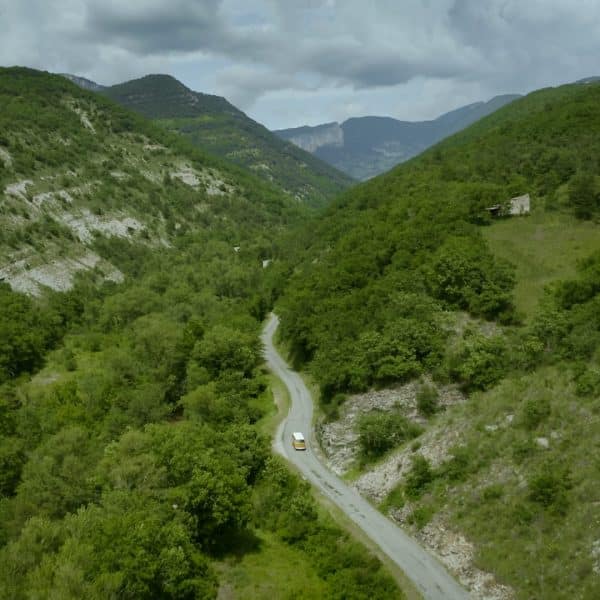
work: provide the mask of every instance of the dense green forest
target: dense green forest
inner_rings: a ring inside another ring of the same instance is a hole
[[[283,140],[233,106],[225,98],[191,91],[169,75],[150,75],[139,79],[106,88],[101,92],[120,104],[153,120],[170,131],[178,133],[203,150],[249,169],[259,177],[265,179],[300,201],[312,207],[324,207],[337,194],[346,189],[353,183],[352,179],[328,164],[290,143]]]
[[[327,402],[338,393],[413,377],[425,371],[442,368],[447,339],[452,331],[451,311],[465,311],[474,317],[508,325],[519,323],[523,317],[514,307],[515,265],[495,255],[486,241],[483,229],[493,221],[486,208],[497,204],[506,205],[513,195],[530,193],[537,210],[570,212],[582,220],[600,216],[600,196],[596,179],[600,146],[595,132],[600,125],[600,113],[597,109],[600,87],[577,85],[537,92],[502,109],[408,163],[343,195],[316,226],[307,227],[288,243],[294,274],[281,302],[282,328],[300,361],[311,361]]]
[[[396,451],[413,454],[412,467],[380,506],[417,533],[430,523],[460,531],[476,544],[475,564],[512,587],[518,598],[597,598],[600,588],[596,546],[600,481],[598,460],[600,376],[600,269],[600,179],[600,85],[573,85],[539,91],[515,102],[396,169],[341,196],[321,221],[289,237],[287,245],[289,284],[278,301],[283,333],[298,363],[307,367],[321,386],[324,417],[335,420],[347,393],[419,380],[423,376],[437,385],[458,384],[466,398],[465,403],[445,411],[438,403],[436,391],[423,384],[416,401],[421,425],[408,421],[403,412],[370,412],[357,423],[361,462],[357,467],[359,475]],[[422,432],[455,433],[459,440],[441,465],[434,465],[420,452]],[[530,216],[508,217],[509,199],[528,192],[533,208]],[[493,217],[486,208],[500,204],[505,216]]]
[[[373,559],[365,559],[361,550],[336,528],[317,518],[317,509],[308,489],[277,460],[269,457],[269,443],[254,426],[268,407],[266,381],[259,368],[262,361],[257,335],[263,313],[252,286],[244,286],[247,292],[225,289],[218,273],[241,269],[252,273],[251,261],[227,261],[217,241],[192,236],[180,242],[176,252],[148,256],[131,284],[97,289],[84,279],[70,294],[69,314],[62,314],[51,304],[38,306],[25,297],[3,289],[2,333],[18,320],[22,331],[11,331],[13,344],[2,351],[2,359],[19,357],[1,388],[2,404],[1,485],[2,597],[13,599],[51,592],[62,598],[101,597],[215,597],[218,581],[210,561],[253,544],[256,528],[274,532],[286,543],[299,547],[312,559],[329,598],[366,597],[374,587],[379,598],[394,594],[395,587]],[[28,324],[36,321],[38,334],[52,340],[66,327],[67,334],[36,377],[15,379],[19,370],[32,369]],[[123,268],[131,259],[125,246],[115,258]]]
[[[290,561],[269,586],[275,597],[295,597],[300,590],[287,582],[302,564],[310,593],[327,598],[395,598],[402,595],[379,561],[338,528],[316,503],[308,486],[272,455],[262,420],[274,409],[257,336],[275,290],[263,261],[271,255],[272,236],[302,218],[303,211],[273,188],[250,175],[196,151],[182,138],[170,135],[104,99],[78,89],[64,79],[24,69],[7,69],[0,71],[0,146],[9,158],[1,162],[3,265],[23,257],[38,269],[84,251],[94,253],[124,277],[114,282],[95,266],[72,273],[72,289],[55,292],[40,283],[33,296],[13,291],[7,283],[0,283],[0,598],[216,598],[225,567],[250,555],[265,566],[274,547]],[[92,213],[101,225],[107,214],[138,219],[144,228],[112,236],[100,229],[79,238],[70,217],[86,215]],[[56,194],[53,202],[40,203],[38,195],[5,191],[27,177],[41,194]],[[210,176],[206,186],[191,186],[172,174],[179,167]],[[5,270],[7,281],[20,281],[13,271]],[[117,169],[127,177],[110,175]],[[209,192],[217,184],[221,193]]]

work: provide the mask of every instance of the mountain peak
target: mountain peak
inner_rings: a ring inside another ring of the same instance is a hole
[[[136,79],[112,86],[114,88],[123,85],[129,86],[133,84],[143,86],[153,87],[159,85],[185,90],[194,93],[190,89],[174,77],[169,74],[158,73],[154,74],[148,74]]]
[[[229,103],[226,99],[221,97],[192,91],[181,82],[170,75],[164,74],[152,74],[106,88],[103,93],[118,103],[126,105],[148,118],[165,119],[184,117],[191,118],[209,114],[219,114],[225,112],[232,114],[240,114],[239,110]]]

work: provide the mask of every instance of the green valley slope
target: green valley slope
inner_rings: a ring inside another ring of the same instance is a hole
[[[200,148],[253,171],[257,175],[271,182],[301,201],[311,206],[324,206],[337,194],[352,185],[352,179],[319,159],[289,143],[282,140],[229,103],[225,98],[192,91],[175,79],[166,75],[150,75],[139,79],[106,88],[101,92],[118,103],[154,120],[169,130],[179,132]]]
[[[600,591],[597,530],[588,525],[600,519],[600,472],[595,458],[600,437],[600,355],[600,278],[600,194],[600,85],[543,89],[505,107],[394,170],[346,193],[331,207],[321,224],[288,241],[291,280],[279,304],[283,332],[299,363],[305,362],[321,386],[323,411],[330,420],[344,413],[345,394],[411,383],[385,411],[366,394],[351,401],[354,411],[362,399],[370,413],[354,423],[359,439],[354,468],[358,489],[368,489],[387,511],[442,553],[453,554],[438,538],[441,530],[463,535],[474,545],[474,565],[494,574],[497,582],[512,588],[518,598],[595,598]],[[486,209],[525,192],[532,196],[532,216],[493,219]],[[444,411],[438,397],[448,386],[460,393]]]
[[[282,196],[279,190],[236,168],[202,153],[186,142],[100,97],[80,90],[63,79],[25,70],[4,70],[0,74],[3,111],[0,117],[0,188],[2,195],[0,218],[0,276],[18,290],[36,294],[44,286],[59,290],[68,289],[76,272],[92,270],[105,278],[120,281],[123,275],[97,250],[107,236],[136,243],[143,247],[157,249],[170,247],[175,239],[188,233],[218,226],[237,230],[230,233],[232,247],[241,244],[238,223],[245,222],[256,229],[271,223],[276,230],[301,214],[301,208]],[[257,235],[253,243],[267,247],[269,243]]]
[[[314,500],[309,486],[271,454],[267,423],[273,414],[273,399],[265,373],[258,333],[273,298],[267,259],[273,255],[273,238],[304,218],[305,209],[275,187],[238,168],[204,154],[187,142],[104,98],[78,88],[64,78],[26,69],[0,69],[0,379],[0,600],[108,598],[249,598],[252,593],[284,598],[296,594],[299,580],[320,597],[395,598],[404,596],[379,561],[337,527]]]

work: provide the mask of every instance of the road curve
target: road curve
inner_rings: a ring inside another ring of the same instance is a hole
[[[387,556],[399,566],[427,600],[466,600],[470,596],[452,577],[440,563],[414,540],[323,465],[310,447],[316,444],[312,427],[313,407],[311,395],[300,376],[288,366],[273,345],[273,336],[280,322],[276,315],[271,315],[262,333],[262,339],[265,349],[264,354],[269,369],[284,382],[290,393],[291,407],[288,416],[279,426],[274,443],[275,450],[297,466],[306,479],[331,500],[376,543]],[[309,447],[306,452],[296,451],[291,447],[291,436],[294,431],[304,432]]]

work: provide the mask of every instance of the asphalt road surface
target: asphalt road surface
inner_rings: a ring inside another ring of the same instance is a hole
[[[316,443],[312,429],[313,405],[311,395],[300,376],[288,366],[273,345],[273,336],[279,324],[277,315],[271,315],[262,335],[265,351],[265,359],[271,371],[281,379],[289,390],[291,406],[288,416],[279,426],[274,443],[275,450],[299,468],[305,478],[331,500],[377,544],[386,555],[400,567],[427,600],[466,600],[469,596],[467,591],[458,584],[441,563],[396,525],[377,510],[355,491],[348,486],[319,461],[318,454],[310,450]],[[307,451],[295,451],[290,442],[293,431],[303,432],[307,442]]]

